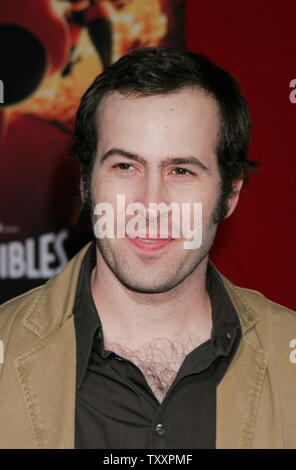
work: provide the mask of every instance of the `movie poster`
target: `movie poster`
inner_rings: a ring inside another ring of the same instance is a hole
[[[169,45],[184,46],[185,0],[12,0],[0,3],[0,39],[1,49],[0,72],[0,250],[0,303],[42,283],[60,271],[68,261],[88,240],[80,207],[79,184],[79,171],[69,155],[69,148],[76,110],[81,96],[98,74],[122,55],[134,49],[146,46]]]

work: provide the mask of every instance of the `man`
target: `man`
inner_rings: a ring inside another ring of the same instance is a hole
[[[220,274],[209,260],[209,253],[220,221],[231,215],[237,204],[240,191],[254,164],[247,159],[249,136],[249,116],[245,101],[234,78],[204,56],[172,48],[148,48],[133,52],[123,57],[97,78],[81,100],[74,133],[73,152],[81,166],[81,190],[83,202],[90,212],[96,237],[93,243],[83,249],[60,274],[42,286],[3,305],[0,317],[0,330],[5,352],[1,378],[0,443],[3,448],[155,448],[159,449],[236,448],[295,448],[296,413],[293,393],[296,386],[295,364],[291,358],[291,340],[296,336],[296,318],[294,312],[273,303],[257,292],[236,287]],[[161,224],[161,210],[155,210],[155,204],[166,204],[168,231],[166,235]],[[190,213],[174,211],[174,207],[191,209]],[[124,221],[123,206],[118,206],[119,197],[124,198]],[[156,223],[157,230],[151,236],[150,228]],[[196,245],[184,245],[194,238]],[[132,215],[138,223],[133,225]]]

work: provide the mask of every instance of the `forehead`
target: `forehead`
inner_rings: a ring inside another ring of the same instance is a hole
[[[129,145],[129,150],[136,151],[146,146],[146,151],[153,150],[153,156],[158,149],[160,153],[191,152],[196,151],[211,152],[215,151],[220,128],[220,118],[219,107],[215,99],[203,90],[195,87],[183,89],[177,92],[167,94],[147,96],[141,95],[124,95],[118,92],[113,92],[104,97],[98,108],[97,117],[99,136],[99,147],[104,151],[108,146]]]

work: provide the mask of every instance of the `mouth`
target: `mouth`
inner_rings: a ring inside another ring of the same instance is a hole
[[[147,252],[152,252],[159,251],[163,249],[172,243],[175,240],[172,238],[152,238],[148,237],[142,238],[141,237],[131,238],[127,236],[126,238],[135,246],[142,251]]]

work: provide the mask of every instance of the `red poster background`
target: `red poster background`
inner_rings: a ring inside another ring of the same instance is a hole
[[[258,290],[273,300],[296,310],[295,281],[295,219],[296,167],[295,144],[296,103],[291,102],[294,95],[290,83],[296,76],[296,42],[295,31],[296,3],[291,1],[267,2],[250,0],[241,2],[235,0],[207,2],[187,0],[186,7],[187,16],[186,27],[187,47],[196,52],[201,52],[208,55],[238,78],[248,103],[252,120],[252,134],[250,156],[261,164],[260,172],[251,178],[249,184],[243,193],[235,213],[227,220],[221,224],[212,254],[212,259],[220,270],[234,282],[242,286]]]
[[[244,191],[237,209],[230,219],[222,223],[212,253],[212,258],[221,272],[239,285],[259,290],[273,300],[296,310],[296,302],[294,293],[295,231],[295,197],[296,165],[294,151],[294,128],[296,105],[291,81],[296,78],[295,62],[296,56],[295,21],[296,7],[293,1],[267,2],[251,0],[243,2],[233,0],[205,2],[197,0],[186,0],[186,26],[187,48],[206,54],[226,68],[239,79],[250,109],[252,121],[252,134],[250,157],[262,164],[259,173],[252,177],[248,186]],[[1,181],[0,190],[1,222],[13,228],[17,224],[20,228],[17,238],[9,233],[1,232],[0,244],[15,239],[21,240],[50,231],[60,231],[73,215],[73,206],[78,203],[74,198],[77,176],[70,161],[61,157],[66,154],[70,136],[66,137],[59,123],[41,119],[35,114],[31,114],[8,129],[6,140],[3,144],[0,163]],[[176,36],[167,38],[170,42],[181,43],[183,30],[180,26],[179,15],[170,15],[170,28]],[[1,289],[3,296],[13,295],[13,281],[1,279]],[[34,286],[34,279],[20,279],[22,290]],[[178,4],[177,0],[162,0],[169,10]],[[72,124],[71,120],[62,124],[70,130]],[[43,143],[43,134],[50,143]]]
[[[91,238],[85,227],[87,224],[80,215],[79,170],[68,154],[76,112],[81,96],[99,73],[122,55],[134,49],[147,46],[175,45],[185,47],[184,0],[11,0],[0,4],[0,174],[0,303],[43,283],[62,269],[70,258]]]

